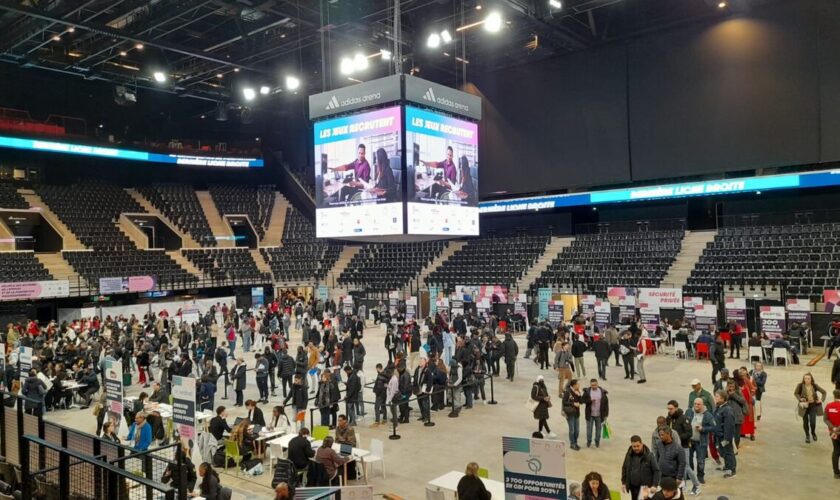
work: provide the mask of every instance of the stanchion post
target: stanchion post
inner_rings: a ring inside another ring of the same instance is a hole
[[[490,382],[490,388],[491,398],[489,402],[486,404],[493,405],[497,404],[497,401],[495,401],[494,396],[494,378],[491,374],[491,376],[489,376]]]
[[[397,407],[396,403],[392,399],[391,405],[392,413],[391,418],[392,416],[392,433],[389,437],[390,440],[397,440],[401,439],[401,436],[397,434],[397,419],[396,415]]]
[[[434,394],[434,390],[432,393],[427,396],[427,400],[426,404],[427,406],[427,411],[429,416],[428,420],[424,422],[424,426],[427,427],[432,427],[436,425],[435,423],[431,421],[431,416],[433,412],[431,410],[431,395]]]

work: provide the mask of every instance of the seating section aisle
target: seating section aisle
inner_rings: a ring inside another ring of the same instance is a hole
[[[339,257],[342,247],[316,239],[314,227],[306,217],[293,206],[289,206],[286,215],[282,247],[261,248],[260,252],[271,268],[277,282],[298,282],[323,279]]]
[[[137,249],[133,242],[115,226],[121,213],[145,213],[144,209],[124,190],[116,186],[100,182],[88,182],[66,186],[42,185],[35,188],[40,197],[84,245],[98,251],[116,251]]]
[[[248,248],[220,248],[218,249],[183,249],[181,253],[209,278],[216,281],[225,281],[229,280],[238,281],[271,282],[271,275],[260,272],[250,253]]]
[[[176,287],[187,284],[193,284],[198,280],[182,268],[162,250],[148,250],[127,249],[119,251],[99,250],[94,252],[86,251],[64,251],[63,255],[73,268],[92,286],[98,286],[99,278],[107,277],[153,276],[157,281],[158,285],[161,289]]]
[[[28,209],[29,205],[21,195],[17,192],[16,187],[12,184],[3,182],[5,183],[0,183],[0,208],[9,209]]]
[[[196,242],[205,247],[215,247],[217,243],[194,190],[192,186],[181,184],[154,184],[136,189],[150,201],[152,205],[164,215],[181,230],[191,235]]]
[[[541,287],[573,288],[584,293],[604,296],[608,287],[616,286],[631,287],[658,287],[679,252],[684,234],[684,230],[664,230],[659,231],[610,232],[604,233],[578,235],[574,241],[557,256],[531,287],[532,291]]]
[[[247,186],[218,186],[210,186],[209,190],[215,204],[222,215],[244,214],[249,216],[250,220],[261,241],[264,237],[265,233],[270,221],[270,217],[275,199],[274,186],[261,186],[257,187]]]
[[[727,288],[744,286],[763,287],[785,286],[787,295],[810,299],[815,302],[822,302],[823,289],[837,289],[840,284],[840,223],[817,223],[795,225],[773,226],[731,227],[720,229],[714,241],[709,243],[692,272],[685,288],[686,294],[708,297],[717,296],[722,285]]]
[[[382,292],[401,289],[425,267],[438,257],[447,244],[443,241],[430,242],[385,244],[368,244],[363,246],[351,260],[338,279],[339,284],[346,284],[372,291]]]
[[[40,261],[37,260],[33,252],[2,252],[0,255],[0,282],[20,282],[52,280],[53,278]]]
[[[512,286],[544,251],[550,239],[550,235],[518,235],[516,236],[497,236],[471,240],[436,269],[425,279],[426,284],[440,285],[447,289],[452,289],[457,285],[501,285]]]

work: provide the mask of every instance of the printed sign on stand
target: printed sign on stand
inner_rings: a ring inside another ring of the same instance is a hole
[[[595,325],[602,333],[612,321],[611,314],[611,303],[607,300],[599,300],[594,303]]]
[[[18,350],[18,358],[20,366],[20,376],[21,380],[25,379],[29,374],[32,367],[33,348],[29,347],[20,346]]]
[[[715,333],[717,326],[717,306],[713,304],[699,304],[694,306],[693,310],[695,317],[696,330],[709,332],[711,334]]]
[[[548,320],[552,327],[556,328],[563,323],[564,315],[564,305],[563,301],[559,300],[552,300],[548,302]]]
[[[747,326],[746,311],[746,298],[741,298],[727,297],[725,301],[725,318],[727,323],[734,322],[739,325],[745,330]]]
[[[651,306],[648,304],[640,303],[640,313],[641,323],[651,336],[655,333],[656,329],[660,324],[660,308],[657,306]]]
[[[795,322],[808,328],[810,328],[811,304],[808,299],[802,299],[794,298],[792,299],[788,299],[786,303],[787,317],[788,321],[792,323]]]
[[[435,300],[436,306],[436,310],[447,324],[450,320],[450,302],[449,298],[443,297]]]
[[[417,315],[417,297],[411,296],[406,299],[406,311],[405,316],[406,320],[416,319]]]
[[[684,318],[685,322],[692,326],[696,328],[695,315],[695,307],[704,303],[702,297],[683,297]]]
[[[619,297],[619,321],[623,323],[629,323],[636,319],[636,297],[631,295]]]
[[[105,367],[104,380],[105,386],[106,408],[109,413],[109,418],[118,424],[114,427],[119,429],[123,414],[124,408],[123,393],[124,395],[123,380],[123,368],[122,361],[105,358]]]
[[[434,317],[437,311],[437,303],[439,291],[439,286],[428,286],[428,295],[430,316]]]
[[[760,309],[761,331],[771,339],[780,338],[786,330],[785,308],[781,306],[761,306]]]
[[[462,296],[458,294],[453,294],[451,298],[451,315],[453,318],[459,314],[464,315],[464,302]]]
[[[661,309],[679,309],[683,307],[682,288],[639,288],[639,303],[645,303],[652,307],[657,307]]]
[[[585,318],[589,319],[593,317],[595,313],[594,309],[597,298],[595,295],[590,295],[586,294],[581,296],[581,309],[583,314]]]
[[[547,318],[549,313],[548,308],[548,304],[551,299],[552,293],[552,288],[538,288],[538,306],[539,304],[538,312],[539,316],[544,320]]]
[[[491,298],[482,298],[476,303],[477,310],[479,317],[482,317],[488,319],[492,309]]]
[[[188,444],[190,440],[195,440],[196,436],[196,425],[195,420],[196,406],[196,379],[191,377],[172,376],[173,411],[172,420],[183,443]]]
[[[505,498],[526,498],[532,500],[567,499],[565,462],[566,454],[566,443],[562,440],[509,437],[503,437],[503,473]]]
[[[390,298],[388,303],[390,316],[396,315],[399,307],[400,295],[400,291],[389,291],[388,297]]]

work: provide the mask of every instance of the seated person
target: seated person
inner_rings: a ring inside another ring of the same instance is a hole
[[[773,340],[771,345],[773,349],[779,348],[783,348],[787,350],[791,355],[792,362],[795,364],[799,364],[798,349],[798,345],[791,345],[787,340],[782,337],[780,337]]]
[[[252,424],[256,425],[265,426],[265,421],[263,413],[261,409],[257,407],[256,401],[250,399],[245,402],[245,406],[247,411],[247,418]]]
[[[134,422],[129,429],[129,432],[127,438],[128,445],[132,446],[135,450],[144,451],[148,449],[153,440],[152,426],[146,422],[146,416],[142,412],[135,414]]]
[[[217,441],[221,443],[225,432],[230,433],[232,429],[231,429],[226,420],[227,414],[226,407],[222,406],[216,407],[216,416],[211,419],[209,425],[209,431]]]
[[[284,411],[284,406],[273,406],[272,414],[267,423],[266,428],[269,431],[283,432],[284,434],[289,432],[291,428],[291,424]]]
[[[141,392],[136,400],[135,400],[130,409],[126,409],[126,416],[128,420],[133,420],[135,415],[144,411],[145,405],[148,401],[148,394],[145,392]]]
[[[698,344],[710,344],[714,341],[713,340],[712,336],[706,331],[702,331],[699,336],[696,340],[697,345]]]
[[[165,389],[162,388],[160,382],[154,382],[153,386],[153,390],[152,395],[148,397],[149,402],[169,404],[170,402],[169,392]]]
[[[323,465],[326,471],[327,476],[330,481],[330,485],[339,485],[337,477],[339,468],[351,460],[347,457],[344,457],[338,454],[332,447],[334,443],[333,437],[327,436],[323,441],[322,446],[314,453],[315,461]]]
[[[762,347],[762,343],[761,339],[758,334],[759,333],[753,332],[755,333],[752,333],[750,338],[748,341],[748,346],[751,347]]]
[[[249,460],[254,450],[255,440],[255,436],[249,429],[251,422],[248,418],[243,418],[238,425],[234,427],[230,434],[229,439],[237,443],[240,455],[242,455],[244,461]]]
[[[335,431],[335,442],[339,444],[345,444],[353,447],[357,447],[357,441],[354,428],[350,426],[346,415],[338,415],[337,425]],[[348,477],[355,479],[356,475],[355,462],[350,462],[347,469]]]
[[[314,457],[315,453],[308,438],[310,433],[306,427],[302,427],[297,436],[290,440],[288,448],[287,457],[295,466],[297,470],[307,470],[310,458]]]

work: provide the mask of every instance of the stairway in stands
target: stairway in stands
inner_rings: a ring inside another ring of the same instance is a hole
[[[182,248],[199,248],[200,246],[191,235],[182,231],[170,220],[164,215],[150,202],[141,194],[133,188],[130,188],[125,190],[133,199],[142,206],[147,213],[158,217],[174,232],[182,239]]]
[[[77,286],[86,287],[87,283],[80,276],[75,270],[63,257],[61,253],[36,253],[35,256],[37,260],[41,262],[50,273],[55,280],[68,280],[72,292]],[[93,285],[98,287],[98,283]]]
[[[204,273],[200,270],[190,261],[183,254],[180,250],[173,250],[171,251],[166,251],[166,254],[177,264],[183,269],[192,275],[199,278],[204,278]]]
[[[663,287],[668,287],[681,288],[686,284],[687,280],[702,254],[708,243],[713,241],[717,233],[714,229],[707,231],[686,231],[685,236],[682,241],[682,246],[674,261],[660,285]]]
[[[24,198],[31,207],[38,208],[41,214],[44,218],[56,231],[63,239],[63,250],[84,250],[86,248],[72,232],[32,189],[25,189],[23,188],[18,190],[19,194]]]
[[[273,273],[271,268],[263,257],[258,249],[249,250],[250,254],[254,261],[257,267],[260,272],[270,274],[273,278]]]
[[[430,273],[436,269],[445,261],[451,257],[454,253],[462,248],[467,242],[452,240],[454,241],[449,241],[447,247],[441,252],[439,256],[428,265],[420,271],[416,277],[412,282],[419,283],[421,288],[426,288],[425,279]],[[403,289],[403,295],[410,293],[410,284]]]
[[[516,283],[516,289],[511,293],[526,293],[539,276],[547,269],[554,259],[558,255],[574,241],[574,237],[558,237],[552,236],[551,240],[544,250],[544,252]]]
[[[275,201],[271,212],[268,226],[264,237],[260,243],[260,246],[282,246],[282,242],[287,212],[289,207],[289,201],[279,192],[275,192]]]
[[[228,224],[223,219],[211,196],[209,191],[197,191],[196,194],[203,211],[213,234],[215,237],[224,236],[232,239],[217,240],[218,247],[222,248],[227,247],[234,247],[233,233]]]
[[[336,299],[341,296],[347,295],[350,291],[344,288],[340,288],[337,282],[338,278],[344,271],[351,260],[361,249],[361,245],[353,245],[345,244],[335,263],[326,275],[325,280],[330,289],[330,296]]]

